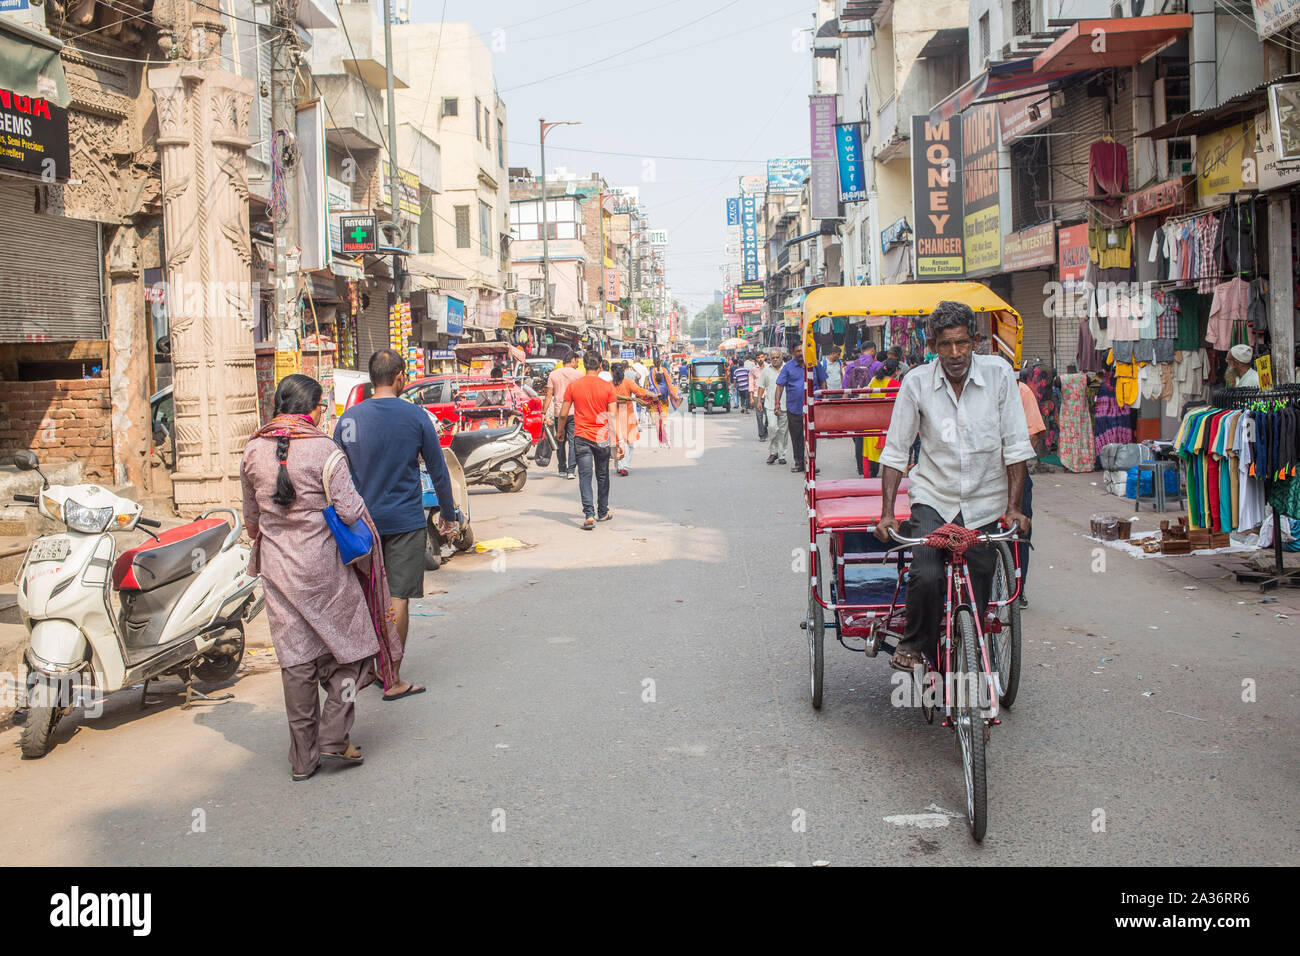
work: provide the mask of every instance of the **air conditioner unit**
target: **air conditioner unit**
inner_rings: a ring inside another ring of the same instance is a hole
[[[506,291],[515,291],[518,289],[517,278],[517,274],[512,272],[505,273],[504,287]]]

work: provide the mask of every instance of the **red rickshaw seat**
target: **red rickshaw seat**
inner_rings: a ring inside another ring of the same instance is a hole
[[[818,487],[818,499],[814,511],[816,527],[820,530],[834,530],[872,525],[879,521],[881,510],[881,500],[880,496],[835,497],[823,500]],[[910,518],[910,502],[906,494],[900,493],[895,500],[895,516],[901,521]]]
[[[854,478],[850,479],[816,480],[815,495],[818,500],[851,497],[880,497],[882,493],[882,478]],[[906,494],[909,486],[908,478],[903,477],[898,488],[899,494]]]

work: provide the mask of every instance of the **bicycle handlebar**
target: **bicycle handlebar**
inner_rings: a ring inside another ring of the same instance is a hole
[[[993,543],[1014,540],[1018,540],[1018,521],[1014,521],[1008,531],[990,534],[986,533],[979,534],[979,544]],[[913,546],[925,544],[927,535],[917,538],[911,538],[900,535],[891,527],[890,532],[892,539],[902,545]]]

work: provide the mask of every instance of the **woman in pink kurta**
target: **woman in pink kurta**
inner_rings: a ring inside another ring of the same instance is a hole
[[[305,375],[290,375],[281,381],[275,395],[276,417],[249,439],[241,465],[245,525],[253,541],[250,569],[263,575],[271,635],[281,669],[291,734],[290,758],[295,781],[313,776],[322,757],[360,764],[361,753],[349,740],[356,691],[370,681],[371,660],[379,656],[379,671],[387,684],[388,666],[401,653],[392,624],[381,556],[374,551],[361,568],[346,566],[322,513],[327,504],[322,476],[328,460],[340,454],[334,442],[317,427],[323,413],[321,385]],[[332,468],[330,497],[339,517],[344,523],[371,522],[344,459]],[[327,697],[323,710],[319,707],[318,686],[325,687]]]

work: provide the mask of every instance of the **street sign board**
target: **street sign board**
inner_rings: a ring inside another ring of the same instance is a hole
[[[373,216],[340,216],[341,248],[342,253],[373,253],[378,251],[377,217]]]

